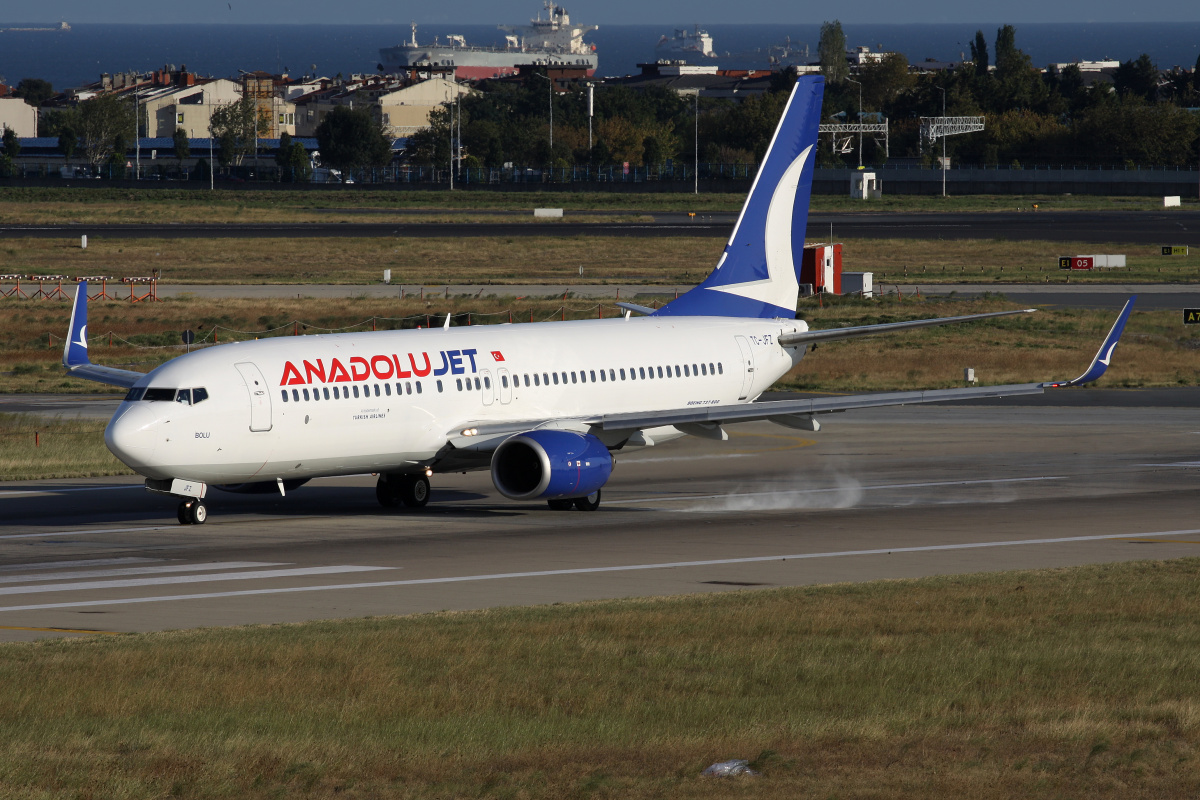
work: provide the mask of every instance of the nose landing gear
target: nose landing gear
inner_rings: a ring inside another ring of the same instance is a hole
[[[207,518],[207,510],[201,501],[192,499],[194,500],[186,500],[180,503],[177,514],[179,523],[184,525],[193,524],[203,524]]]

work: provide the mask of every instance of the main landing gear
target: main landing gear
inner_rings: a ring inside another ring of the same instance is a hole
[[[207,518],[207,513],[206,508],[203,503],[196,499],[182,501],[178,508],[177,516],[179,523],[184,525],[193,524],[203,524]]]
[[[430,484],[428,478],[423,475],[415,475],[400,473],[380,474],[376,488],[376,495],[379,503],[386,508],[392,508],[402,504],[407,507],[414,508],[424,507],[428,503],[430,494]]]
[[[596,491],[584,497],[572,498],[561,498],[548,500],[548,505],[551,510],[565,511],[573,508],[583,511],[595,511],[600,507],[601,492],[598,488]]]

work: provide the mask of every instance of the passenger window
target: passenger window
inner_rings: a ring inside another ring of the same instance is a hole
[[[421,394],[422,390],[422,386],[420,381],[416,381],[418,382],[415,382],[416,390],[417,394]]]
[[[691,364],[691,372],[692,376],[699,376],[701,372],[699,372],[696,364]],[[685,364],[685,376],[687,373],[687,369]]]
[[[480,378],[476,377],[474,380],[475,389],[478,390],[482,390]]]
[[[288,402],[288,393],[286,389],[282,390],[281,389],[281,394],[283,402]]]
[[[292,393],[292,400],[298,402],[300,398],[299,397],[299,391],[293,388]]]
[[[717,364],[718,370],[718,374],[722,374],[723,376],[723,363],[719,362]]]
[[[359,396],[359,389],[357,385],[356,384],[353,388],[353,395],[356,400]]]
[[[493,388],[491,386],[490,378],[489,376],[485,376],[483,380],[484,380],[484,384],[485,388],[489,389]]]
[[[329,400],[330,398],[330,390],[327,388],[323,388],[323,395],[325,400]]]
[[[577,383],[576,377],[576,373],[575,372],[571,372],[570,374],[571,378],[571,383],[573,384]]]
[[[456,379],[457,390],[462,391],[462,383],[461,379]]]
[[[377,397],[381,396],[380,388],[379,384],[375,384],[374,387],[374,395]]]
[[[706,376],[708,374],[707,372],[706,365],[702,363],[700,364],[701,370],[701,374]]]
[[[690,373],[689,370],[688,365],[684,364],[683,369],[684,377],[690,377]]]
[[[390,397],[391,395],[391,385],[389,384],[384,384],[384,387],[385,395]]]
[[[606,375],[604,369],[600,370],[600,378],[601,382],[605,382],[606,380]]]
[[[621,368],[619,372],[620,372],[620,379],[623,381],[627,380],[626,379],[626,373],[624,368]]]
[[[500,377],[502,377],[502,388],[508,388],[509,384],[508,379],[506,375]]]
[[[439,378],[436,382],[437,391],[440,393],[443,392],[443,384],[442,382]]]
[[[309,391],[306,387],[304,390],[303,388],[303,396],[305,401],[309,401],[310,400]]]
[[[597,381],[596,380],[596,374],[594,370],[590,370],[590,380],[593,382]]]
[[[406,382],[405,384],[406,394],[411,395],[412,393],[412,386],[411,382]]]
[[[615,369],[610,369],[609,372],[609,377],[610,381],[616,381],[616,373]]]
[[[639,377],[644,380],[646,377],[644,368],[639,367],[638,370]]]
[[[558,373],[554,373],[553,376],[553,381],[554,385],[558,385],[559,381],[559,378]]]
[[[659,378],[663,378],[663,371],[661,366],[660,365],[657,369]]]
[[[675,365],[674,368],[674,373],[676,378],[682,377],[681,369],[679,365]]]
[[[542,373],[542,380],[544,385],[550,385],[550,379],[548,373]]]
[[[566,386],[567,380],[567,371],[566,373],[565,371],[561,373],[562,380],[562,384]]]
[[[533,379],[535,388],[536,386],[540,386],[540,382],[539,375],[535,373],[534,372]]]

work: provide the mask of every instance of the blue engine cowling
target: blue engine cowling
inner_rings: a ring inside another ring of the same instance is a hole
[[[507,498],[517,500],[575,498],[589,495],[602,487],[610,477],[613,465],[612,457],[602,442],[592,435],[558,430],[536,430],[513,436],[501,444],[494,453],[491,464],[492,480],[498,491]]]

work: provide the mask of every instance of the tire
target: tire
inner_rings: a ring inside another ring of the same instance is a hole
[[[400,498],[405,506],[411,508],[422,508],[429,502],[430,492],[430,482],[425,476],[406,476],[401,483]]]
[[[556,511],[566,511],[572,509],[574,506],[574,502],[571,498],[560,499],[551,499],[547,501],[549,508]]]
[[[575,508],[581,511],[594,511],[598,509],[600,505],[601,496],[601,492],[598,488],[595,492],[584,497],[575,498],[573,501]]]
[[[190,504],[188,501],[184,501],[179,504],[177,511],[177,517],[179,524],[184,525],[192,524]]]
[[[376,497],[380,505],[386,508],[394,508],[400,504],[400,484],[399,480],[388,480],[386,475],[380,475],[376,487]]]
[[[189,516],[191,524],[204,524],[207,518],[207,511],[205,506],[199,502],[192,503]]]

